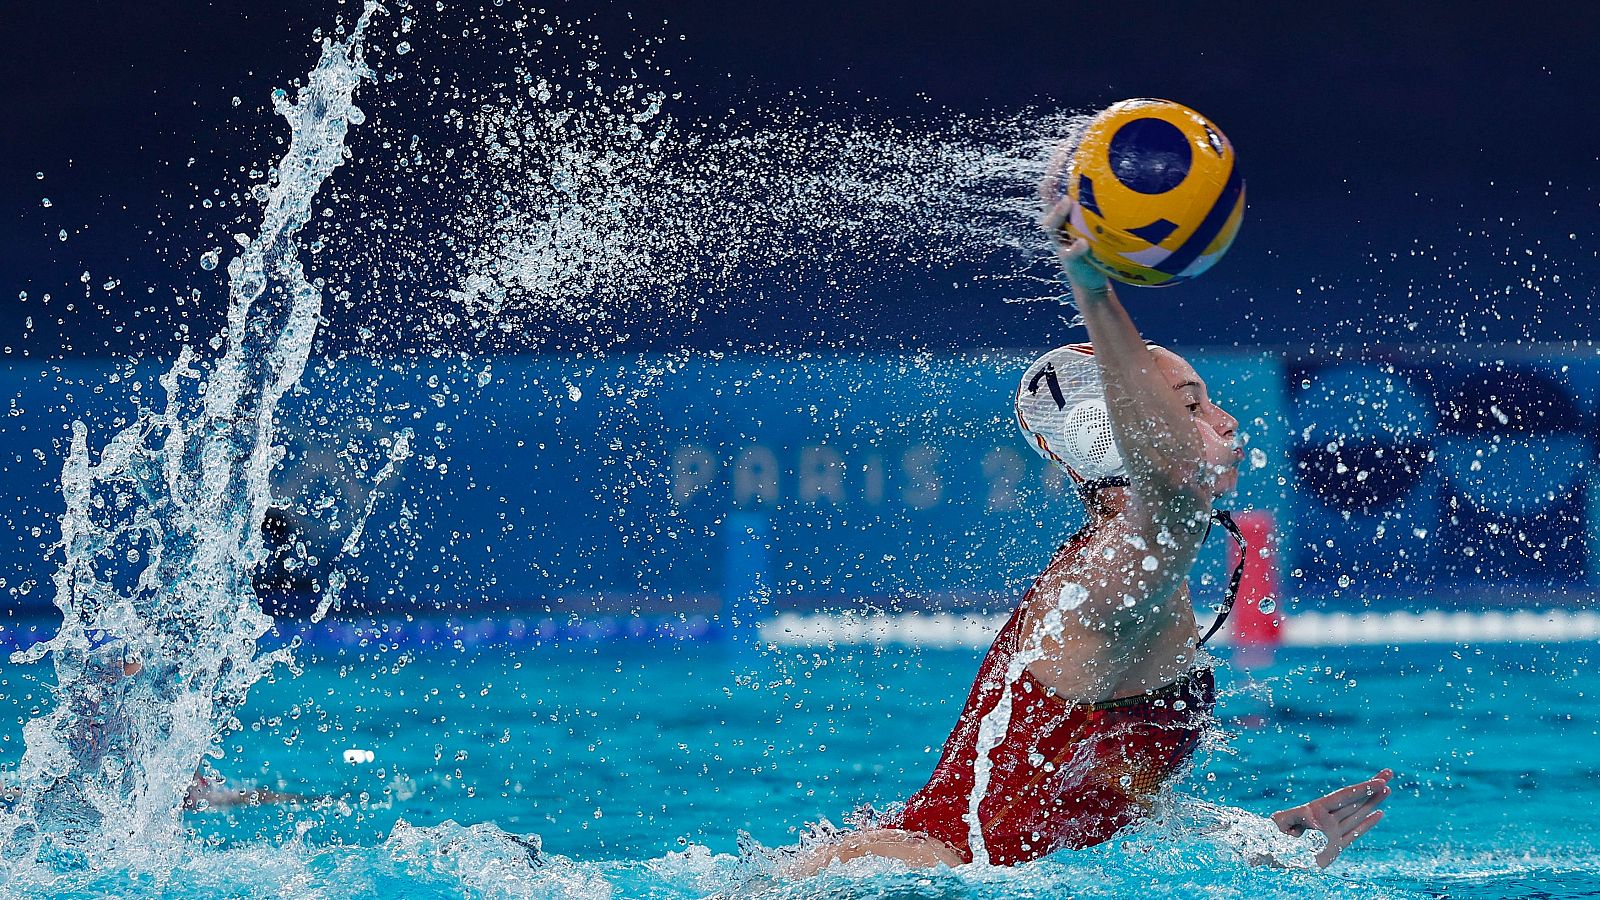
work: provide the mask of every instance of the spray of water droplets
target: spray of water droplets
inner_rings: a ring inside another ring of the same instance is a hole
[[[221,355],[207,368],[188,347],[161,380],[168,398],[164,410],[141,410],[136,422],[112,436],[95,461],[86,426],[76,422],[61,484],[66,504],[58,547],[63,559],[53,581],[64,624],[56,636],[17,655],[24,663],[52,657],[57,683],[55,708],[25,726],[26,751],[18,769],[18,801],[0,817],[0,839],[12,861],[90,862],[118,853],[156,856],[182,838],[181,807],[195,771],[225,731],[238,727],[234,715],[250,687],[287,654],[258,653],[256,643],[272,624],[257,604],[250,575],[264,556],[261,526],[272,497],[269,477],[281,458],[275,422],[279,400],[297,384],[306,367],[321,312],[322,292],[304,274],[298,241],[319,188],[346,159],[345,134],[365,118],[351,97],[371,72],[362,60],[362,35],[377,4],[370,2],[348,39],[324,42],[321,58],[292,103],[284,91],[274,93],[274,108],[290,123],[292,138],[276,169],[259,230],[229,265],[229,305]]]
[[[652,56],[656,38],[616,49],[551,11],[507,19],[487,11],[463,30],[513,62],[492,82],[467,80],[447,69],[423,70],[435,87],[405,95],[407,125],[358,158],[388,174],[336,199],[338,228],[325,252],[353,263],[350,290],[395,299],[382,320],[357,326],[367,344],[448,351],[589,352],[674,345],[707,314],[733,307],[771,329],[774,312],[800,302],[828,306],[835,316],[896,286],[897,279],[950,275],[947,283],[1004,282],[1011,300],[1060,296],[1048,243],[1036,226],[1035,187],[1056,144],[1079,127],[1085,119],[1059,111],[888,119],[870,110],[828,109],[801,96],[789,105],[706,111],[674,89],[670,70]],[[449,52],[450,34],[422,36],[423,23],[396,32],[414,47],[397,67],[421,66],[430,53]],[[850,347],[853,335],[844,327],[807,342]],[[427,233],[424,241],[393,239],[397,233]],[[728,349],[782,349],[710,341]]]
[[[681,329],[718,304],[774,291],[815,292],[821,302],[843,302],[896,274],[980,265],[1045,294],[1033,267],[1049,261],[1029,193],[1052,143],[1080,121],[1062,114],[843,124],[793,109],[713,122],[673,118],[670,94],[630,77],[605,79],[592,65],[558,72],[524,64],[509,83],[474,96],[433,96],[447,144],[430,146],[418,135],[386,141],[407,187],[391,188],[390,201],[426,194],[427,224],[379,204],[345,220],[331,211],[372,198],[322,187],[347,157],[346,131],[365,119],[351,97],[371,72],[363,61],[363,36],[376,5],[370,3],[348,39],[325,41],[322,57],[294,102],[280,90],[273,102],[294,133],[278,166],[245,193],[264,204],[262,225],[228,266],[230,304],[217,359],[208,365],[187,347],[162,381],[168,401],[113,436],[95,461],[87,428],[77,424],[62,482],[66,504],[55,598],[65,620],[59,635],[22,655],[24,662],[52,658],[59,686],[57,707],[27,725],[18,804],[0,819],[0,834],[12,857],[92,860],[120,851],[158,852],[182,837],[181,804],[198,765],[214,750],[252,684],[288,655],[256,651],[272,620],[260,610],[251,576],[269,555],[261,525],[276,502],[269,480],[284,458],[275,418],[280,399],[298,384],[317,345],[324,291],[301,267],[299,235],[318,207],[333,222],[308,250],[340,258],[352,272],[408,272],[394,318],[412,346],[606,351],[625,344],[638,326]],[[338,546],[343,557],[354,556],[382,485],[412,453],[412,433],[392,433],[382,468]],[[345,577],[332,572],[314,618],[338,608]],[[213,271],[224,258],[214,249],[201,254],[200,269]],[[485,386],[487,369],[473,362],[465,382]],[[334,275],[335,308],[351,304]],[[548,339],[582,327],[576,343]]]
[[[1043,135],[1064,134],[1070,120],[963,121],[934,130],[886,125],[873,128],[807,120],[798,114],[730,133],[675,125],[660,109],[661,95],[650,95],[635,112],[608,104],[609,116],[543,102],[559,87],[538,79],[527,100],[486,109],[464,126],[485,149],[486,173],[473,180],[497,186],[493,199],[472,211],[481,239],[473,241],[461,286],[448,295],[465,322],[526,335],[546,318],[594,323],[655,317],[680,327],[732,293],[775,289],[851,292],[873,287],[895,272],[937,270],[1007,255],[1020,279],[1041,248],[1026,187],[1039,171]]]

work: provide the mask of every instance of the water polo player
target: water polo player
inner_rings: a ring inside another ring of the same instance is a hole
[[[866,856],[893,858],[911,865],[1018,864],[1064,849],[1092,847],[1148,814],[1160,790],[1181,773],[1212,719],[1216,687],[1200,648],[1221,621],[1200,635],[1186,579],[1213,521],[1233,527],[1212,505],[1236,486],[1240,453],[1234,418],[1213,402],[1201,377],[1177,353],[1145,343],[1104,276],[1087,261],[1084,241],[1066,245],[1060,229],[1072,201],[1061,200],[1043,222],[1052,237],[1093,344],[1053,349],[1024,372],[1015,400],[1016,419],[1029,446],[1068,472],[1087,506],[1086,524],[1059,549],[1021,601],[984,658],[964,709],[927,784],[878,826],[847,833],[800,859],[789,871],[809,875],[828,865]],[[1378,821],[1392,772],[1384,770],[1371,779],[1274,815],[1273,822],[1291,836],[1319,830],[1328,838],[1316,861],[1324,866]]]

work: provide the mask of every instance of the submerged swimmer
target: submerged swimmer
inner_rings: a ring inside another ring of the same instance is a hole
[[[916,866],[1021,863],[1064,849],[1097,845],[1149,813],[1160,790],[1181,772],[1211,720],[1216,690],[1193,612],[1187,578],[1213,520],[1233,530],[1231,520],[1214,512],[1214,502],[1236,488],[1242,452],[1236,439],[1237,421],[1214,402],[1194,368],[1175,353],[1144,342],[1104,275],[1088,263],[1085,242],[1065,243],[1061,229],[1071,201],[1060,201],[1043,217],[1093,343],[1051,350],[1025,372],[1016,400],[1017,420],[1030,446],[1070,474],[1087,507],[1087,523],[1061,547],[1024,597],[990,649],[931,778],[900,811],[872,827],[850,832],[792,862],[787,873],[803,877],[838,862],[876,855]],[[1272,815],[1274,825],[1292,837],[1319,830],[1328,840],[1315,859],[1323,867],[1380,820],[1392,772],[1386,769],[1368,780]]]
[[[73,773],[117,771],[130,780],[139,776],[137,768],[126,763],[139,755],[132,743],[133,723],[143,693],[172,683],[169,668],[159,664],[150,667],[130,652],[127,642],[97,629],[88,632],[89,646],[75,655],[74,663],[93,674],[92,689],[71,698],[76,707],[75,726],[66,732],[63,750],[75,765],[46,785],[37,802],[55,810],[68,809],[77,814],[67,817],[71,824],[66,830],[74,833],[86,831],[86,823],[98,822],[98,812],[85,792],[86,781]],[[189,811],[272,804],[312,802],[317,798],[260,787],[232,788],[202,766],[197,768],[182,795],[182,809]],[[23,799],[23,790],[17,785],[0,785],[0,808],[12,808]],[[132,790],[126,783],[119,788]]]

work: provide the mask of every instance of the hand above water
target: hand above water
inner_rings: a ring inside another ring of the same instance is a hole
[[[1272,814],[1273,823],[1284,833],[1298,838],[1309,830],[1322,831],[1329,842],[1316,856],[1318,866],[1327,867],[1346,848],[1381,820],[1384,813],[1376,808],[1391,794],[1388,783],[1395,773],[1386,767],[1370,779],[1335,791],[1308,803]]]
[[[1109,283],[1105,275],[1093,266],[1087,258],[1089,247],[1087,242],[1081,238],[1074,238],[1064,227],[1074,207],[1071,198],[1063,197],[1057,200],[1046,200],[1049,204],[1040,219],[1040,224],[1053,243],[1059,260],[1068,279],[1075,289],[1096,292],[1105,292]]]

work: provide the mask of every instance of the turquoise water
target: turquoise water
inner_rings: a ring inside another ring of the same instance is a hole
[[[265,807],[204,810],[187,816],[193,837],[172,876],[11,873],[6,889],[16,896],[97,896],[131,891],[169,896],[441,896],[701,897],[724,892],[772,891],[777,896],[917,897],[1287,895],[1358,897],[1592,896],[1600,893],[1591,812],[1600,802],[1593,645],[1441,647],[1284,652],[1255,673],[1223,667],[1222,732],[1178,791],[1169,821],[1138,829],[1108,845],[1013,869],[845,873],[808,883],[774,884],[760,877],[761,860],[738,858],[739,831],[769,848],[793,842],[803,824],[825,818],[839,824],[856,805],[899,801],[923,782],[977,667],[976,652],[856,647],[832,652],[734,652],[717,644],[621,642],[471,651],[367,648],[301,652],[304,674],[260,683],[217,765],[235,786],[259,785],[316,799]],[[1261,815],[1365,776],[1382,765],[1399,772],[1385,822],[1326,873],[1259,869],[1240,863],[1236,850],[1263,826],[1243,817],[1226,833],[1199,834],[1213,803]],[[5,691],[8,746],[43,690],[14,683]],[[526,851],[480,823],[542,840],[544,864],[530,867]]]

